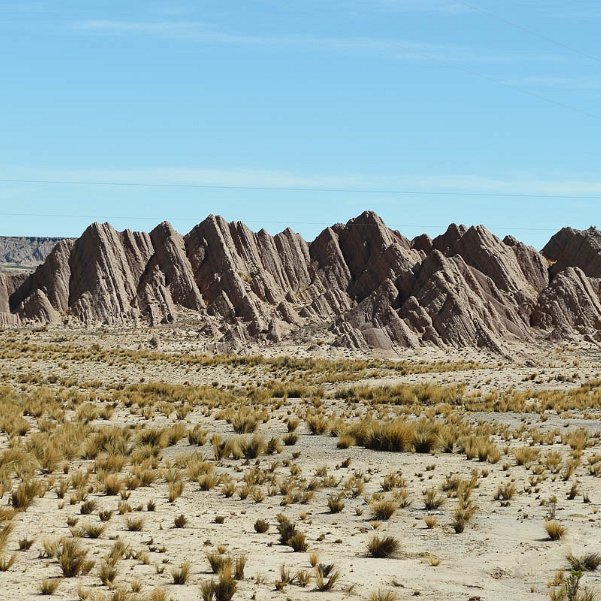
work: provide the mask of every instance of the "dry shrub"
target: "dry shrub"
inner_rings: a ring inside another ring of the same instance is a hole
[[[371,508],[374,519],[379,520],[386,520],[390,519],[397,510],[399,506],[395,500],[387,499],[381,499],[375,501],[371,503]]]
[[[378,535],[374,535],[368,540],[367,549],[370,556],[376,558],[388,558],[393,557],[400,547],[399,541],[395,538],[391,536],[378,537]]]
[[[41,595],[53,595],[59,587],[60,583],[60,579],[55,579],[45,578],[40,582],[39,590]]]
[[[171,572],[172,577],[174,585],[181,585],[186,584],[189,577],[190,567],[190,562],[183,562],[179,568],[173,568]]]
[[[60,544],[56,552],[56,556],[64,577],[70,578],[78,576],[81,574],[87,574],[94,565],[94,561],[86,559],[88,552],[76,539],[63,539]]]
[[[563,537],[567,530],[565,527],[556,520],[545,520],[545,529],[550,539],[554,541],[559,540]]]

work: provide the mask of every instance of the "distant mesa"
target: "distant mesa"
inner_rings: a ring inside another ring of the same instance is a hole
[[[0,236],[0,265],[6,268],[25,269],[30,269],[38,265],[43,262],[54,247],[62,239],[54,237],[20,237]]]
[[[325,228],[311,244],[288,228],[275,236],[211,215],[183,236],[165,221],[150,232],[117,231],[109,224],[94,223],[77,239],[1,239],[0,258],[6,263],[40,263],[32,273],[0,271],[0,325],[17,326],[44,323],[80,326],[149,324],[154,325],[192,319],[215,340],[215,349],[233,351],[244,346],[291,339],[309,341],[316,328],[329,334],[332,344],[362,350],[431,347],[481,348],[504,354],[512,342],[534,343],[544,339],[601,341],[601,232],[593,228],[583,231],[565,228],[556,233],[541,253],[510,236],[500,240],[483,226],[450,225],[445,233],[431,240],[426,234],[410,240],[386,226],[376,213],[365,212],[350,221]]]

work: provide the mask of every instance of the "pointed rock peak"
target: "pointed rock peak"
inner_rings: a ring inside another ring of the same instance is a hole
[[[375,226],[384,228],[388,228],[387,227],[382,219],[378,214],[370,210],[366,210],[356,217],[351,219],[347,222],[346,226],[352,225],[353,226]]]
[[[541,252],[546,258],[554,263],[551,269],[552,275],[555,275],[567,267],[573,266],[582,269],[587,276],[597,278],[601,277],[601,231],[594,227],[584,230],[578,230],[571,228],[563,228],[550,239]]]
[[[410,244],[412,249],[422,251],[426,254],[428,254],[432,251],[433,245],[432,239],[426,234],[422,234],[412,239]]]
[[[570,246],[576,242],[577,244],[586,243],[587,245],[601,250],[601,230],[592,226],[586,230],[579,230],[569,227],[564,227],[552,236],[541,252],[546,258],[556,261],[560,259],[560,257],[567,249],[572,250]]]
[[[463,236],[468,229],[466,225],[460,224],[451,223],[448,227],[444,235],[459,237]]]
[[[220,234],[226,230],[229,224],[224,218],[218,215],[210,214],[198,224],[193,227],[191,231],[186,234],[185,239],[189,239],[195,235],[203,236],[209,232],[220,232]]]
[[[170,222],[166,221],[163,221],[154,228],[151,232],[151,237],[158,236],[162,238],[166,238],[177,234],[177,232]]]
[[[455,253],[454,249],[455,243],[463,237],[467,230],[467,227],[463,225],[458,225],[452,222],[448,227],[445,233],[438,236],[433,239],[432,244],[433,248],[441,252],[446,255],[451,255]]]
[[[505,245],[511,247],[515,249],[525,249],[531,253],[540,254],[535,248],[519,240],[513,235],[507,235],[501,240]]]
[[[106,222],[101,223],[99,222],[94,222],[89,225],[83,233],[82,236],[83,237],[87,235],[100,235],[104,234],[108,232],[114,232],[116,231],[110,223]]]
[[[470,226],[464,233],[462,237],[462,244],[479,244],[477,245],[492,247],[501,245],[501,240],[483,225],[476,225],[474,226]]]
[[[84,245],[88,246],[98,244],[102,245],[111,244],[110,240],[118,238],[118,234],[111,224],[107,222],[103,223],[95,222],[88,226],[81,236],[76,242],[76,246],[80,247]]]
[[[503,239],[503,243],[508,246],[516,246],[520,244],[520,243],[514,236],[510,235],[506,235]]]
[[[209,214],[206,218],[201,221],[196,227],[207,225],[212,224],[210,225],[215,225],[223,223],[226,223],[225,219],[219,215]]]
[[[497,241],[501,240],[494,234],[485,226],[481,224],[477,225],[473,225],[468,228],[464,231],[464,236],[468,234],[472,235],[476,235],[481,238],[495,239]]]

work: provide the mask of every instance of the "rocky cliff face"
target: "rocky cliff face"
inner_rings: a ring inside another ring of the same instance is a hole
[[[478,347],[502,352],[510,341],[532,342],[543,337],[598,337],[601,326],[601,235],[596,231],[560,230],[541,253],[511,237],[500,240],[483,227],[450,226],[446,232],[433,240],[423,235],[411,241],[387,227],[375,213],[366,212],[348,222],[327,228],[310,244],[289,228],[273,237],[264,231],[254,233],[241,223],[231,223],[211,215],[183,237],[165,222],[148,233],[115,230],[108,224],[92,224],[77,241],[61,240],[35,272],[27,277],[0,276],[0,324],[23,324],[34,322],[93,324],[163,323],[176,321],[182,314],[196,317],[202,331],[231,348],[243,343],[280,340],[318,327],[329,330],[334,344],[362,349],[392,349],[398,346]]]
[[[552,262],[551,272],[554,276],[570,266],[580,268],[588,277],[601,278],[601,231],[592,227],[583,231],[565,227],[552,237],[542,251],[543,255]]]

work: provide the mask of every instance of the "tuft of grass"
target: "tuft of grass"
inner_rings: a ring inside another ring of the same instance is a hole
[[[580,571],[595,571],[601,564],[601,555],[597,553],[591,553],[578,557],[570,553],[566,558],[573,570]]]
[[[0,554],[5,551],[8,539],[14,529],[14,525],[12,522],[8,522],[8,523],[0,527]]]
[[[40,482],[33,480],[26,480],[21,482],[11,494],[11,503],[14,509],[18,511],[24,511],[30,506],[34,498],[42,492],[42,486]]]
[[[17,554],[13,554],[9,556],[0,555],[0,572],[6,572],[12,567],[15,562],[17,558]]]
[[[280,541],[282,544],[290,546],[295,552],[303,552],[307,550],[308,546],[306,542],[304,533],[297,530],[295,524],[291,522],[288,518],[281,514],[277,515],[278,525],[278,531],[280,535]]]
[[[210,565],[212,571],[216,574],[223,570],[231,567],[232,562],[231,558],[218,550],[216,551],[206,552],[206,557]]]
[[[103,559],[100,566],[99,575],[102,584],[112,589],[114,585],[117,575],[116,563],[110,560],[111,559]]]
[[[108,474],[104,479],[103,483],[105,494],[109,496],[115,496],[119,494],[123,490],[124,486],[124,482],[118,475],[114,474]]]
[[[39,591],[41,595],[53,595],[59,587],[61,580],[56,578],[52,579],[48,578],[44,578],[41,582],[39,586]]]
[[[338,513],[342,511],[345,506],[344,497],[344,493],[340,493],[336,495],[329,495],[327,503],[329,509],[331,513]]]
[[[56,556],[64,577],[69,578],[75,577],[81,574],[87,574],[93,567],[95,561],[86,559],[88,552],[76,539],[64,539],[60,544],[56,552]]]
[[[161,588],[154,588],[148,597],[148,601],[169,601],[169,598],[165,590]]]
[[[398,504],[396,501],[388,499],[382,499],[380,500],[374,501],[371,505],[373,515],[373,519],[380,521],[384,520],[388,520],[395,513],[398,508]]]
[[[290,432],[283,436],[282,440],[285,446],[292,446],[296,444],[298,440],[298,435],[294,432]]]
[[[244,572],[246,564],[248,559],[246,554],[241,554],[235,558],[233,567],[234,571],[234,580],[244,580]]]
[[[300,569],[296,573],[294,577],[294,582],[299,586],[303,588],[307,586],[311,579],[311,573],[307,570]]]
[[[470,498],[472,488],[468,486],[467,488],[460,489],[458,495],[457,504],[454,512],[452,525],[454,530],[457,534],[462,533],[465,529],[465,527],[475,514],[477,509]]]
[[[369,601],[397,601],[399,597],[395,591],[388,589],[380,589],[375,591],[370,594]]]
[[[126,518],[126,525],[128,530],[137,532],[143,530],[144,522],[143,518],[133,517],[134,516]]]
[[[213,579],[209,581],[203,581],[200,586],[202,601],[231,601],[237,589],[237,583],[232,574],[231,565],[219,571],[217,579]]]
[[[441,507],[445,500],[445,497],[439,494],[435,487],[431,487],[423,492],[424,501],[424,505],[425,509],[429,511],[437,509]]]
[[[254,524],[254,528],[257,533],[266,533],[269,529],[269,524],[270,523],[265,520],[260,518],[256,520]]]
[[[510,482],[504,484],[500,484],[497,488],[494,497],[495,500],[508,501],[515,495],[516,489],[514,484]]]
[[[304,533],[300,532],[301,531],[296,531],[288,540],[286,544],[292,548],[294,552],[305,552],[309,546],[306,542]]]
[[[581,579],[583,575],[582,571],[574,570],[566,578],[562,571],[558,572],[553,580],[548,584],[551,588],[549,594],[551,601],[596,601],[597,595],[590,589],[581,587]]]
[[[93,539],[97,539],[101,536],[105,529],[105,524],[85,524],[80,526],[77,533],[79,536]]]
[[[555,541],[559,540],[563,537],[567,530],[565,527],[556,520],[545,520],[545,529],[550,539],[551,540]]]
[[[341,576],[340,572],[335,567],[333,564],[328,565],[322,564],[318,564],[315,569],[315,573],[316,587],[318,591],[323,592],[331,591]]]
[[[178,498],[182,495],[184,487],[183,481],[178,479],[169,483],[168,492],[168,499],[171,504]]]
[[[96,501],[92,499],[83,502],[80,507],[80,513],[83,515],[88,515],[92,514],[95,509],[96,509],[97,505]]]
[[[426,526],[428,529],[432,529],[438,524],[436,516],[429,515],[424,517],[424,521]]]
[[[184,514],[181,514],[174,519],[174,524],[175,528],[184,528],[186,525],[188,520]]]
[[[207,441],[208,435],[206,431],[200,425],[196,425],[193,429],[188,432],[188,440],[190,445],[203,446]]]
[[[181,585],[186,584],[189,577],[190,569],[190,562],[183,562],[179,568],[174,568],[171,572],[173,584],[177,585]]]
[[[242,438],[240,442],[240,449],[245,459],[255,459],[266,452],[267,448],[267,444],[264,438],[261,434],[256,433],[250,439]]]
[[[377,535],[373,535],[369,540],[367,546],[368,554],[374,558],[388,558],[393,557],[400,547],[399,541],[395,538],[391,536],[380,537]]]
[[[29,550],[33,544],[34,540],[35,539],[31,539],[25,538],[24,539],[20,539],[18,542],[19,550],[24,551]]]

